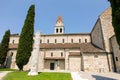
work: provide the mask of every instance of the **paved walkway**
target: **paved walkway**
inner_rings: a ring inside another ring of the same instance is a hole
[[[78,73],[80,72],[71,72],[72,79],[75,80],[89,80],[87,79],[82,78],[80,74]]]
[[[111,73],[113,72],[105,73],[95,73],[81,72],[71,72],[71,77],[72,75],[73,80],[120,80],[120,74],[118,73]]]
[[[12,71],[3,71],[1,72],[0,73],[0,80],[2,80],[2,78],[8,73]]]

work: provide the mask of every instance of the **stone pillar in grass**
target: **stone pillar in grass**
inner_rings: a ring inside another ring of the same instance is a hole
[[[34,44],[33,50],[31,54],[31,60],[32,58],[31,63],[30,67],[31,65],[30,72],[27,74],[33,76],[35,75],[38,75],[38,65],[39,61],[38,63],[39,59],[38,61],[39,57],[40,45],[40,32],[38,30],[35,35]]]

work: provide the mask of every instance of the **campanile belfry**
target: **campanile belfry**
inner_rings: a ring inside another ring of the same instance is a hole
[[[64,34],[64,24],[62,18],[62,16],[58,16],[58,18],[55,25],[55,32],[53,33],[58,34]]]

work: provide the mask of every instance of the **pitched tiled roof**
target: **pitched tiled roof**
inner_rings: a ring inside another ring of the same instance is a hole
[[[54,44],[56,43],[52,43],[46,44],[48,43],[42,43],[40,46],[41,49],[80,49],[80,51],[85,52],[105,52],[105,51],[97,47],[96,47],[90,43],[79,43],[81,44],[77,43],[67,43],[61,44],[63,43],[58,43]],[[16,49],[18,46],[18,44],[9,44],[9,49]]]
[[[17,49],[18,45],[19,44],[9,44],[9,49]]]
[[[80,48],[79,45],[79,44],[72,43],[74,44],[68,43],[63,43],[65,44],[60,43],[54,44],[56,43],[51,43],[49,44],[41,44],[40,48],[42,49],[46,48],[44,49],[75,49],[73,48],[77,49],[75,48],[79,49]]]
[[[81,54],[81,52],[69,52],[69,56],[80,56]]]
[[[90,33],[67,33],[63,34],[41,34],[41,36],[44,36],[42,37],[47,36],[72,36],[85,35],[90,35]],[[11,34],[10,37],[20,37],[20,35],[18,34]]]
[[[61,60],[66,58],[63,57],[46,57],[43,59],[49,59],[47,60],[53,59],[57,59]]]

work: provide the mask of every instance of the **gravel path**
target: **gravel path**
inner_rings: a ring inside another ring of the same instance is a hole
[[[8,73],[12,71],[3,71],[1,72],[0,73],[0,80],[2,80],[2,78]]]

